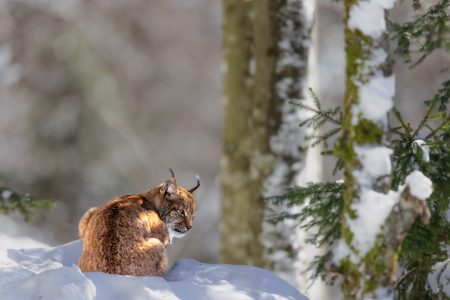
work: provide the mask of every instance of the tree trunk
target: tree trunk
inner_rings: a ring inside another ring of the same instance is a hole
[[[393,281],[398,249],[411,225],[420,214],[426,220],[429,214],[424,197],[410,194],[410,187],[422,183],[431,189],[431,181],[418,171],[407,177],[406,184],[396,192],[390,190],[391,178],[391,162],[390,157],[392,150],[387,147],[388,143],[386,135],[388,127],[387,113],[393,106],[392,97],[395,91],[395,78],[392,74],[392,64],[389,56],[388,35],[385,24],[385,9],[392,8],[394,1],[345,1],[346,12],[345,25],[345,48],[347,60],[346,77],[346,89],[344,104],[343,137],[336,142],[335,150],[345,164],[345,204],[342,219],[342,238],[335,249],[332,263],[343,275],[342,291],[345,299],[394,299]]]
[[[262,0],[244,1],[225,1],[224,2],[225,18],[225,28],[224,47],[227,70],[225,77],[225,94],[224,153],[222,178],[223,192],[223,214],[221,224],[222,243],[221,262],[233,264],[250,264],[270,270],[303,291],[308,287],[301,268],[308,264],[300,261],[300,250],[305,251],[305,233],[294,229],[295,224],[289,221],[281,222],[276,227],[263,221],[268,216],[287,210],[287,207],[275,207],[262,201],[264,197],[283,194],[285,187],[303,183],[300,174],[305,167],[308,144],[307,138],[308,132],[298,126],[306,115],[289,105],[289,99],[306,99],[308,55],[313,14],[314,2],[293,0],[277,1]],[[309,157],[317,159],[312,152]],[[308,258],[303,254],[303,260]]]
[[[251,140],[250,121],[252,110],[253,78],[249,71],[252,58],[252,24],[250,16],[252,3],[248,1],[236,0],[224,0],[224,59],[223,66],[225,70],[224,83],[224,97],[223,101],[224,115],[224,145],[222,163],[222,217],[220,226],[221,240],[221,250],[220,259],[223,263],[261,266],[261,248],[258,238],[264,205],[251,185],[250,170]]]

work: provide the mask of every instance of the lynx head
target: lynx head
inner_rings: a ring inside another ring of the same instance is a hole
[[[169,234],[171,243],[174,237],[183,237],[193,226],[192,222],[195,216],[196,206],[193,194],[200,188],[200,181],[197,175],[197,185],[190,189],[186,189],[178,187],[172,169],[170,169],[172,176],[162,184],[158,186],[160,196],[162,199],[160,211],[163,216],[163,220],[166,224]]]

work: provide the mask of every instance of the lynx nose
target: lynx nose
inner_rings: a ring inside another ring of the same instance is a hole
[[[188,224],[186,227],[188,231],[192,228],[192,225],[189,226]]]

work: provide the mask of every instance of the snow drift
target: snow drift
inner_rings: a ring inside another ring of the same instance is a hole
[[[17,250],[8,250],[8,258],[0,258],[0,299],[4,300],[31,299],[86,300],[95,299],[99,300],[124,299],[191,299],[195,300],[206,299],[259,299],[270,300],[292,299],[307,300],[309,299],[283,280],[267,271],[256,267],[224,265],[210,265],[187,259],[177,260],[174,265],[167,273],[166,280],[159,277],[141,277],[114,275],[98,272],[82,273],[76,264],[82,251],[81,239],[71,243],[52,248],[41,248]]]

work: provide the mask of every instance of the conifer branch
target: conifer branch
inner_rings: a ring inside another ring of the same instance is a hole
[[[430,54],[437,49],[450,50],[450,17],[447,11],[450,7],[450,0],[441,0],[436,4],[431,6],[425,14],[415,16],[413,21],[402,24],[397,24],[390,20],[392,31],[395,33],[392,39],[398,39],[398,46],[394,53],[404,58],[407,63],[412,62],[411,53],[422,53],[421,57],[414,63],[410,66],[410,70],[419,64]],[[413,2],[413,8],[416,9],[419,7],[418,0]]]
[[[14,211],[18,211],[24,218],[25,222],[28,222],[33,214],[44,209],[51,209],[55,206],[55,202],[51,201],[30,196],[29,194],[22,195],[8,188],[0,187],[0,214],[8,214]]]
[[[419,125],[414,132],[412,136],[413,137],[415,138],[422,127],[426,122],[429,118],[429,116],[433,109],[437,103],[438,99],[437,94],[433,99],[428,105],[428,108],[426,113],[419,123]]]
[[[331,117],[330,114],[336,114],[340,109],[340,107],[338,111],[334,111],[330,109],[325,111],[315,109],[299,101],[291,101],[293,100],[289,101],[289,104],[293,105],[305,110],[308,110],[315,113],[317,115],[313,117],[308,119],[308,120],[319,117],[322,117],[334,124],[342,126],[341,125],[343,124],[341,122]],[[300,127],[308,122],[306,121],[305,121],[301,123]]]
[[[426,140],[433,136],[438,132],[445,126],[448,124],[449,124],[450,120],[450,114],[437,128],[428,135],[425,137],[425,141]]]
[[[409,276],[415,272],[416,268],[416,267],[414,268],[408,272],[405,276],[403,276],[401,280],[397,283],[396,288],[399,289],[401,285]]]
[[[412,141],[412,138],[410,134],[407,126],[404,122],[402,117],[400,113],[396,108],[395,105],[392,109],[393,112],[397,119],[401,124],[404,129],[405,132],[409,140]]]
[[[384,252],[402,245],[399,255],[399,263],[407,270],[415,270],[402,277],[396,286],[399,300],[422,300],[425,293],[434,294],[426,279],[436,261],[442,261],[441,241],[450,240],[450,223],[445,214],[448,207],[448,192],[450,188],[450,158],[450,116],[443,110],[450,98],[450,81],[443,83],[443,88],[439,90],[439,95],[426,102],[427,110],[417,127],[412,128],[410,124],[405,122],[399,111],[394,107],[392,111],[401,126],[389,130],[396,135],[396,139],[391,140],[394,151],[393,160],[393,177],[391,189],[396,190],[414,170],[419,169],[435,183],[435,191],[426,202],[413,200],[415,204],[410,206],[406,205],[406,210],[401,209],[405,228],[398,224],[393,226],[404,231],[395,233],[385,233],[384,243],[388,244]],[[317,246],[331,245],[341,237],[341,225],[339,221],[344,207],[343,183],[308,183],[306,187],[295,187],[287,189],[283,196],[268,198],[276,205],[284,203],[289,207],[303,205],[301,212],[293,214],[287,213],[274,216],[267,221],[275,224],[285,219],[296,220],[298,225],[306,230],[315,227],[315,232],[306,241]],[[317,131],[326,121],[338,126],[322,135],[316,136],[313,146],[324,141],[326,149],[328,139],[342,131],[342,117],[334,118],[336,114],[342,114],[340,108],[322,110],[317,95],[313,94],[314,107],[301,103],[291,103],[301,109],[311,111],[314,115],[302,122],[301,126],[308,126]],[[327,279],[324,264],[328,253],[318,257],[314,262],[315,271],[311,278]],[[430,133],[425,137],[423,147],[428,147],[430,161],[423,161],[423,148],[412,145],[422,129],[427,129]],[[427,203],[432,209],[430,223],[425,225],[413,215],[420,215],[429,217]],[[337,159],[333,174],[343,168],[342,160]],[[442,119],[441,123],[434,130],[428,121]],[[321,156],[336,156],[334,150],[323,150]],[[403,202],[411,202],[406,194],[402,194]],[[438,103],[438,112],[432,114]],[[406,211],[413,207],[412,211]]]
[[[319,111],[321,110],[321,104],[319,99],[317,95],[312,89],[310,86],[308,89],[308,91],[310,95],[313,99],[314,102],[316,106]]]

